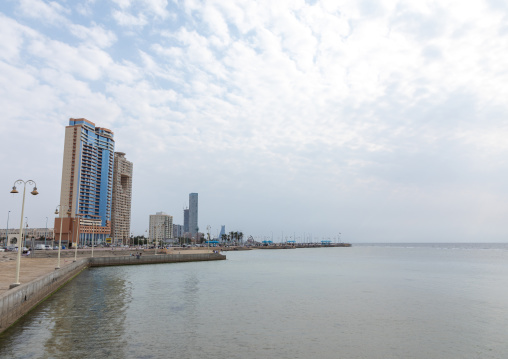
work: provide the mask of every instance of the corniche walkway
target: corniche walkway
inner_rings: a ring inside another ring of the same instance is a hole
[[[116,249],[118,250],[102,249],[95,250],[92,259],[91,250],[78,250],[76,259],[74,250],[62,250],[59,270],[54,269],[58,263],[57,255],[58,251],[36,251],[28,256],[22,256],[20,268],[20,285],[10,289],[11,284],[15,283],[17,253],[0,252],[0,334],[42,301],[57,290],[83,270],[90,267],[152,264],[218,260],[225,260],[226,256],[208,248],[190,249],[185,248],[164,250],[154,254],[154,250],[138,249]]]
[[[34,256],[29,256],[23,255],[21,259],[20,272],[20,284],[26,283],[55,271],[57,264],[57,251],[43,251],[35,251]],[[11,284],[15,282],[16,272],[17,252],[0,252],[0,295],[8,291]],[[154,255],[154,250],[132,249],[98,249],[94,251],[94,257],[128,256],[132,254],[134,255],[138,252],[145,256]],[[60,268],[64,268],[74,262],[75,252],[72,250],[61,250]],[[212,253],[213,249],[201,249],[181,250],[176,249],[167,251],[167,254],[175,254],[179,253],[183,255],[203,253]],[[91,250],[78,250],[77,259],[91,257]],[[159,249],[158,253],[162,254]]]

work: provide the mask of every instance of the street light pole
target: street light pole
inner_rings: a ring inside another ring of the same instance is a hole
[[[207,225],[208,239],[208,249],[210,246],[210,234],[211,226],[209,225]]]
[[[20,223],[20,227],[19,236],[21,237],[19,242],[22,242],[22,233],[25,198],[26,184],[34,185],[34,190],[30,193],[33,195],[38,195],[36,184],[33,180],[24,181],[20,179],[15,181],[12,189],[10,193],[20,193],[16,189],[16,184],[24,184],[22,203],[22,207]],[[20,265],[22,248],[20,247],[23,243],[18,243],[18,250],[16,270],[16,282],[10,285],[10,289],[20,285],[19,275],[20,273]]]
[[[48,231],[48,217],[46,217],[46,224],[45,239],[45,245],[46,247],[46,242]]]
[[[8,244],[8,230],[9,220],[9,216],[11,211],[8,211],[7,225],[6,232],[5,246],[9,245]]]
[[[57,267],[54,269],[60,269],[60,263],[61,247],[62,229],[63,219],[62,206],[68,208],[67,213],[69,216],[70,214],[70,209],[65,205],[58,205],[56,211],[55,209],[55,214],[60,214],[60,226],[59,239],[58,252],[58,256]],[[59,210],[60,207],[60,212]]]
[[[77,252],[79,241],[79,235],[80,219],[78,215],[75,220],[77,219],[77,229],[76,238],[75,255],[74,262],[78,261],[77,260]]]
[[[161,225],[160,222],[157,226],[159,229],[159,231],[156,230],[155,237],[155,244],[154,255],[157,255],[157,246],[158,246],[157,242],[158,236],[158,232],[162,231],[161,230]]]
[[[96,224],[94,220],[92,227],[92,244],[91,257],[93,258],[94,242],[95,236],[95,232]]]
[[[23,246],[24,248],[27,244],[28,230],[28,219],[29,218],[25,217],[25,222],[26,226],[25,231],[25,238]]]

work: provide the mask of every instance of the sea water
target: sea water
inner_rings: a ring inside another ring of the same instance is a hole
[[[350,248],[332,248],[236,251],[227,252],[227,261],[182,263],[96,268],[87,270],[39,306],[0,337],[0,358],[303,358],[508,358],[508,245],[397,244],[393,245],[355,245]]]

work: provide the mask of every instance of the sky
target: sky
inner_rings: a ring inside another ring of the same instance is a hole
[[[174,223],[183,224],[183,212],[191,192],[199,193],[199,231],[210,226],[212,236],[225,224],[227,231],[240,231],[257,239],[332,239],[347,242],[501,242],[508,240],[508,3],[501,0],[480,1],[262,0],[138,0],[85,1],[3,0],[0,4],[0,189],[0,226],[19,227],[22,196],[8,193],[16,179],[35,180],[40,195],[26,195],[25,212],[30,227],[52,227],[60,193],[65,128],[70,118],[85,118],[114,132],[116,149],[134,164],[131,232],[135,235],[146,234],[150,214],[161,211],[173,216]]]

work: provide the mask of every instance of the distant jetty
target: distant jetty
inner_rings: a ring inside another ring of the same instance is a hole
[[[217,247],[221,251],[244,250],[270,249],[284,249],[307,248],[325,248],[348,247],[353,246],[349,243],[332,243],[328,244],[316,243],[271,243],[269,244],[238,246],[230,245],[232,246],[225,246]]]

